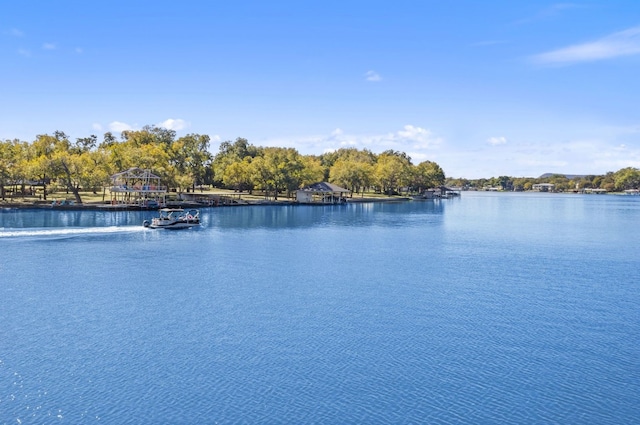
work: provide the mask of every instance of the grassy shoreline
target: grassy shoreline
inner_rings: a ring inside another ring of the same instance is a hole
[[[82,204],[76,204],[73,196],[66,193],[51,193],[45,201],[41,197],[31,196],[0,200],[0,208],[43,209],[64,209],[68,210],[95,209],[113,210],[124,209],[137,209],[133,206],[111,206],[107,196],[90,192],[81,192]],[[232,190],[218,190],[214,191],[200,191],[196,193],[232,197],[240,201],[230,205],[222,205],[218,207],[252,205],[284,205],[297,204],[294,198],[281,197],[278,199],[268,198],[259,192],[251,194],[247,192],[236,192]],[[373,193],[357,194],[352,198],[347,198],[348,202],[354,203],[365,202],[384,202],[408,200],[407,196],[390,196]],[[182,204],[191,206],[196,204],[178,200],[176,195],[168,197],[167,203],[173,206]],[[53,205],[57,201],[68,201],[66,205]],[[207,204],[199,207],[208,208]]]

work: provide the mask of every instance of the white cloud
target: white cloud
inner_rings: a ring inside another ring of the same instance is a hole
[[[557,16],[561,13],[566,10],[577,9],[585,7],[586,6],[574,3],[557,3],[550,6],[542,11],[539,16],[542,17],[553,17]]]
[[[481,145],[474,149],[466,150],[458,148],[438,152],[437,162],[442,166],[449,177],[485,178],[503,175],[518,177],[537,177],[545,173],[585,174],[602,175],[609,171],[616,171],[625,167],[640,167],[640,147],[633,147],[609,140],[616,137],[607,136],[603,138],[540,141],[536,140],[523,141],[519,140],[511,140],[499,149],[495,149],[488,145]]]
[[[623,31],[618,32],[594,41],[586,43],[574,45],[533,56],[530,59],[535,63],[553,65],[559,65],[602,60],[625,56],[640,54],[640,25]]]
[[[53,43],[44,43],[42,47],[45,50],[54,50],[56,49],[56,45]]]
[[[506,138],[501,136],[502,137],[490,137],[487,141],[487,143],[493,146],[502,145],[506,144],[507,143],[507,139]]]
[[[340,147],[343,148],[357,147],[358,146],[358,142],[356,140],[350,139],[351,140],[347,139],[349,140],[344,140],[340,141]],[[336,150],[335,148],[331,150]]]
[[[115,132],[121,132],[131,130],[134,128],[129,124],[117,121],[114,121],[109,124],[109,130]]]
[[[93,123],[92,125],[92,129],[96,131],[102,131],[103,128],[101,124],[97,123]]]
[[[181,119],[168,119],[158,124],[157,123],[158,127],[162,127],[167,129],[170,130],[182,130],[189,127],[190,125],[191,124]]]
[[[24,32],[18,29],[14,28],[13,28],[9,30],[4,33],[14,37],[22,37],[24,36]]]
[[[430,130],[419,127],[416,127],[412,125],[405,125],[404,128],[396,133],[397,137],[402,140],[408,140],[424,144],[430,145],[439,143],[439,139],[434,139]]]
[[[303,154],[317,154],[321,152],[330,152],[342,148],[368,149],[376,153],[391,149],[408,153],[413,158],[422,158],[433,159],[434,154],[441,143],[442,139],[433,135],[430,130],[412,125],[406,125],[398,131],[381,134],[348,134],[341,129],[336,129],[328,134],[324,135],[271,139],[259,143],[268,146],[279,146],[294,147]]]
[[[564,11],[576,9],[583,9],[588,7],[587,5],[574,3],[557,3],[543,9],[536,14],[534,16],[518,20],[514,24],[519,25],[526,24],[542,20],[546,20],[553,19],[561,17],[564,13]]]
[[[31,57],[31,52],[29,50],[20,48],[22,49],[18,49],[18,54],[24,57]]]
[[[378,82],[382,80],[381,76],[376,72],[372,70],[368,71],[364,74],[366,81],[373,82]]]

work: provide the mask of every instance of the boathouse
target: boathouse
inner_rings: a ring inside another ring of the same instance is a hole
[[[350,193],[350,191],[328,182],[319,182],[304,187],[296,191],[296,200],[298,203],[309,204],[338,204],[346,202],[346,194]]]
[[[131,168],[127,170],[111,176],[112,186],[109,188],[111,201],[111,205],[147,208],[155,208],[163,206],[166,204],[167,187],[161,185],[161,178],[147,169],[135,168]]]
[[[435,197],[444,198],[448,198],[460,196],[461,192],[461,189],[456,188],[452,188],[444,186],[439,186],[434,190],[435,196]]]
[[[583,192],[587,194],[606,194],[608,191],[606,189],[596,188],[585,188]]]

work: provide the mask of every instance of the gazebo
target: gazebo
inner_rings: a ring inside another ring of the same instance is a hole
[[[346,202],[345,194],[350,193],[349,190],[327,182],[319,182],[304,187],[296,191],[296,200],[298,203],[311,204],[340,204]]]
[[[166,202],[167,187],[160,185],[161,178],[147,169],[135,168],[131,168],[127,170],[111,176],[112,184],[110,188],[111,200],[111,205],[120,205],[137,206],[145,208],[150,208],[164,206]]]

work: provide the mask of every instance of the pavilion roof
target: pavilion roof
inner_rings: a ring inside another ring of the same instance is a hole
[[[328,193],[326,192],[341,193],[347,193],[351,191],[328,182],[318,182],[304,187],[300,190],[311,192],[321,192]]]
[[[110,177],[114,180],[119,179],[160,179],[160,177],[152,173],[151,174],[151,170],[134,167],[129,169],[113,175]]]

